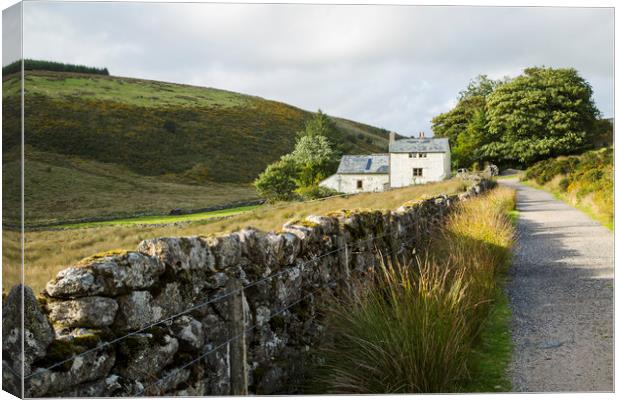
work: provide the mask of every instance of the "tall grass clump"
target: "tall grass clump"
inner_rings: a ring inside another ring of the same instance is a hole
[[[405,261],[378,261],[372,277],[362,284],[365,289],[333,301],[327,313],[328,329],[334,336],[320,353],[324,360],[318,380],[326,391],[334,393],[432,393],[457,391],[469,377],[468,362],[501,282],[501,272],[505,270],[509,262],[514,235],[514,229],[507,212],[514,208],[515,198],[514,191],[507,189],[496,189],[485,196],[460,204],[434,236],[430,247],[419,257]]]
[[[469,291],[464,307],[467,312],[473,340],[478,335],[479,330],[486,318],[502,276],[509,266],[514,238],[514,224],[510,221],[509,213],[516,206],[516,192],[512,189],[501,187],[492,191],[483,197],[460,205],[455,213],[449,216],[445,227],[439,234],[439,239],[431,251],[438,259],[439,263],[463,272],[467,279]]]

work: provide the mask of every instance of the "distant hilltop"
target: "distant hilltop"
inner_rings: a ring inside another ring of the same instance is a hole
[[[81,65],[63,63],[59,62],[41,60],[25,59],[23,64],[24,70],[40,70],[44,71],[67,72],[81,73],[101,75],[110,75],[107,68],[99,68]],[[2,68],[2,72],[3,76],[21,71],[21,60],[18,60]]]

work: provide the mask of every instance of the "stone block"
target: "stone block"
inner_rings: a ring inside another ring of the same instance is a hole
[[[46,306],[49,312],[49,318],[53,325],[71,328],[74,327],[80,327],[97,328],[109,326],[113,323],[118,309],[118,304],[114,299],[98,296],[93,296],[89,297],[84,297],[72,300],[48,302]]]

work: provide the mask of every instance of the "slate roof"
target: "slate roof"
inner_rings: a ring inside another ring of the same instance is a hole
[[[372,155],[343,155],[340,162],[337,173],[342,174],[389,174],[389,154],[374,154]]]
[[[449,151],[449,145],[448,138],[408,138],[395,141],[389,145],[389,153],[396,153],[423,152],[430,153],[441,153]]]

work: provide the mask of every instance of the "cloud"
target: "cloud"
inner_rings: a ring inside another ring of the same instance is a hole
[[[613,111],[613,9],[586,8],[448,7],[256,4],[26,2],[24,6],[24,54],[29,57],[109,67],[112,74],[217,87],[279,100],[310,110],[322,108],[325,112],[409,134],[430,130],[430,118],[451,108],[457,95],[473,77],[483,73],[493,77],[514,76],[528,66],[574,67],[593,85],[596,102],[604,115],[611,116]]]
[[[2,29],[2,55],[3,65],[7,65],[21,58],[21,3],[10,7],[4,10],[2,16],[3,20]]]

